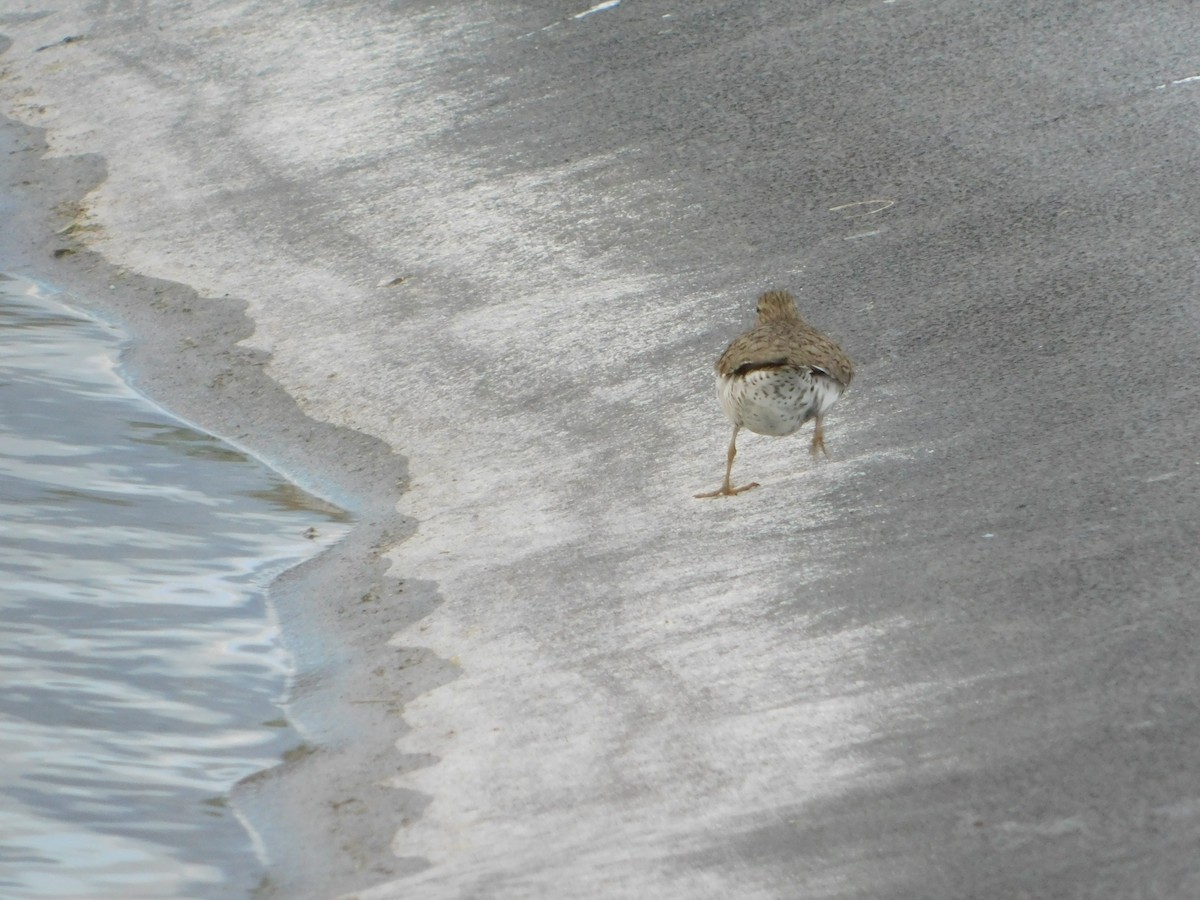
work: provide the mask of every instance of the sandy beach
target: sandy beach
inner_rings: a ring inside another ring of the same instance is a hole
[[[288,714],[306,741],[283,766],[241,784],[233,798],[264,843],[271,868],[261,896],[287,898],[1192,898],[1200,895],[1200,707],[1196,706],[1200,512],[1196,115],[1200,99],[1200,22],[1188,3],[878,2],[381,3],[34,4],[17,0],[0,13],[0,146],[9,180],[0,251],[13,271],[62,286],[138,336],[127,362],[140,387],[180,415],[251,451],[357,516],[353,533],[271,590],[298,671]],[[857,381],[827,420],[828,463],[809,461],[806,437],[744,439],[737,470],[763,487],[734,499],[694,501],[720,479],[728,433],[712,392],[712,363],[768,288],[790,288],[813,323],[837,337],[858,363]]]

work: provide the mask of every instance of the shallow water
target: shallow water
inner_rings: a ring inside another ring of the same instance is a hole
[[[0,897],[13,898],[239,897],[250,894],[263,872],[253,842],[225,800],[234,782],[277,761],[300,741],[281,716],[290,662],[275,640],[277,629],[264,591],[273,577],[345,531],[345,514],[306,494],[257,460],[171,416],[126,385],[115,364],[124,336],[111,326],[66,307],[37,284],[0,276],[0,789]]]

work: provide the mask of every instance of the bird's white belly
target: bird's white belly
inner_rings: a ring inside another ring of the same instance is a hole
[[[826,392],[818,389],[811,371],[789,368],[765,368],[752,371],[742,376],[717,377],[717,392],[722,409],[732,422],[759,434],[780,436],[794,433],[810,418],[819,413],[818,404]]]
[[[823,415],[840,398],[845,388],[841,383],[817,371],[813,376],[813,382],[815,391],[814,416]]]

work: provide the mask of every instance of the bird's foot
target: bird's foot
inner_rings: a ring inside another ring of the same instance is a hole
[[[735,488],[728,484],[723,485],[720,489],[712,492],[703,493],[694,495],[695,499],[706,499],[729,496],[734,496],[740,493],[759,487],[759,483],[752,482],[745,485]]]

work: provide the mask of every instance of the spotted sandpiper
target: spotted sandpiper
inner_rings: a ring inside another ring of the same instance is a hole
[[[810,419],[815,420],[811,449],[814,459],[821,452],[828,456],[823,437],[823,416],[848,387],[853,377],[853,363],[834,341],[808,324],[799,314],[792,294],[774,289],[758,297],[756,326],[734,339],[716,363],[716,386],[720,405],[734,427],[728,450],[724,484],[716,491],[694,495],[699,499],[731,496],[759,486],[754,482],[735,488],[730,481],[738,434],[742,426],[758,434],[781,436],[793,434]]]

